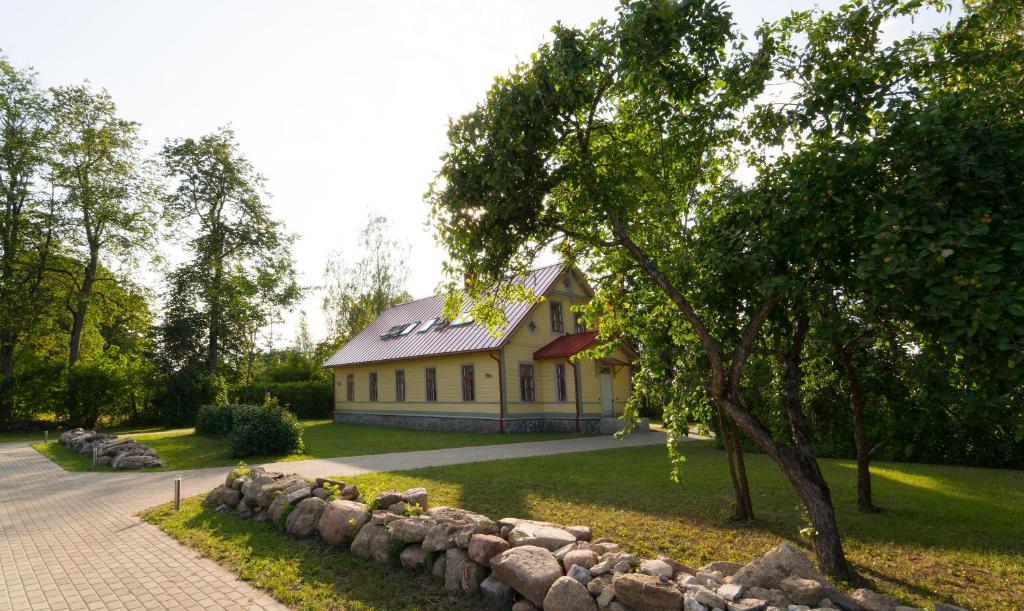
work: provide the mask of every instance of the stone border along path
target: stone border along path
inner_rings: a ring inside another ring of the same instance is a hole
[[[141,510],[172,500],[174,477],[182,475],[182,497],[198,495],[223,482],[225,467],[152,473],[130,472],[67,472],[25,443],[4,443],[0,445],[0,611],[107,609],[285,609],[268,595],[243,582],[211,560],[205,559],[134,515]],[[364,473],[650,445],[665,444],[664,433],[634,434],[620,441],[610,437],[594,437],[264,464],[269,471],[299,472],[308,477],[350,476]]]

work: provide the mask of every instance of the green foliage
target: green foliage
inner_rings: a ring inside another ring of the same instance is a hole
[[[278,383],[270,382],[254,383],[239,387],[235,391],[240,402],[252,404],[262,401],[263,397],[268,393],[293,412],[299,419],[315,419],[328,417],[332,409],[331,400],[331,381],[306,381],[282,382]]]
[[[304,450],[302,426],[291,412],[281,407],[268,407],[245,405],[233,406],[231,433],[227,436],[232,456],[237,457],[300,453]]]
[[[322,485],[326,493],[325,501],[329,503],[334,500],[340,499],[341,490],[339,486],[331,482],[326,482]]]
[[[282,531],[285,529],[286,522],[288,517],[295,508],[292,503],[284,503],[279,514],[275,520],[275,526]]]
[[[200,407],[196,415],[195,425],[196,435],[219,437],[227,436],[232,430],[234,412],[240,405],[228,404],[218,404],[216,405],[205,405]]]
[[[242,477],[249,477],[252,473],[252,469],[243,461],[239,461],[236,468],[232,471],[235,478]]]

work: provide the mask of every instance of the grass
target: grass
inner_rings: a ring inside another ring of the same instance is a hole
[[[167,505],[145,511],[140,515],[189,547],[221,564],[252,585],[266,591],[279,601],[293,608],[313,610],[328,609],[351,610],[389,609],[466,610],[486,608],[478,598],[451,597],[439,582],[425,573],[384,567],[332,548],[316,540],[299,540],[285,536],[266,523],[255,523],[243,520],[232,514],[220,514],[202,510],[199,497],[183,501],[180,512],[175,512]]]
[[[259,463],[425,450],[558,439],[575,436],[570,434],[526,433],[511,435],[423,431],[335,423],[329,420],[303,420],[305,453],[275,456],[247,457],[246,462],[253,464]],[[177,470],[236,465],[240,459],[230,457],[227,440],[194,435],[194,429],[179,429],[172,431],[131,431],[118,434],[130,436],[154,448],[166,463],[165,467],[148,470]],[[91,456],[80,455],[53,440],[52,442],[32,445],[40,452],[68,471],[88,471],[91,467]]]
[[[798,498],[767,456],[750,454],[747,465],[757,520],[748,526],[729,521],[731,489],[722,453],[706,441],[688,443],[682,483],[674,484],[668,480],[669,465],[664,447],[646,447],[460,465],[342,478],[366,491],[423,486],[431,493],[431,504],[457,506],[498,518],[509,516],[592,525],[596,537],[606,536],[643,555],[665,553],[697,567],[712,560],[749,561],[783,540],[798,540],[803,518]],[[886,511],[869,515],[855,510],[855,464],[847,460],[821,460],[823,470],[831,486],[848,557],[869,586],[925,608],[939,600],[979,609],[1017,609],[1024,598],[1024,472],[914,464],[878,463],[873,469],[875,499]]]

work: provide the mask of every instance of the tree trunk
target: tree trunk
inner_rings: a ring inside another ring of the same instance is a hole
[[[719,430],[726,454],[730,476],[735,496],[734,519],[742,521],[748,521],[753,519],[754,515],[749,493],[749,487],[746,477],[745,467],[736,429],[735,422],[718,408]]]
[[[783,389],[794,448],[781,447],[776,460],[786,473],[806,506],[811,529],[810,533],[822,570],[831,575],[845,576],[850,572],[845,558],[828,486],[822,474],[812,449],[802,408],[802,351],[809,329],[809,318],[805,315],[798,318],[793,333],[791,344],[783,357]]]
[[[81,345],[81,338],[98,266],[98,250],[91,249],[89,261],[85,268],[83,281],[77,296],[73,317],[70,341],[69,360],[69,370],[80,359]]]
[[[858,508],[863,511],[874,512],[879,510],[873,503],[870,469],[871,452],[865,428],[865,422],[863,406],[863,395],[859,380],[859,373],[849,354],[847,347],[837,340],[833,342],[839,360],[850,387],[850,402],[853,414],[853,431],[856,450],[857,468],[857,500]]]
[[[2,379],[0,379],[0,422],[7,420],[13,420],[14,412],[14,390],[15,356],[17,337],[13,332],[6,331],[0,335],[0,370],[2,370]]]

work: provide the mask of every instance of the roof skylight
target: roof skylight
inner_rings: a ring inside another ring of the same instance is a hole
[[[424,333],[428,331],[438,322],[439,318],[435,317],[425,321],[422,323],[416,333]]]
[[[473,318],[472,313],[466,312],[461,313],[452,320],[450,324],[452,326],[456,326],[465,325],[473,322]]]

